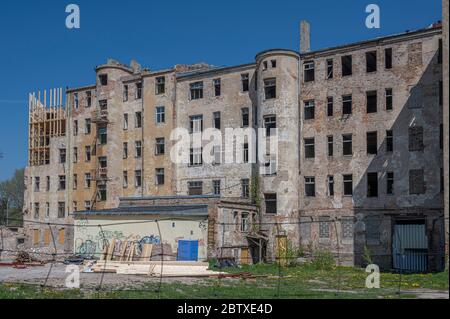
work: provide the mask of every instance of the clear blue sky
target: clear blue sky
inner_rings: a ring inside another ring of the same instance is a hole
[[[0,150],[3,154],[0,164],[0,181],[9,178],[16,168],[25,167],[27,159],[27,95],[30,91],[56,87],[70,87],[93,84],[94,80],[93,68],[110,57],[126,63],[135,58],[144,66],[153,70],[183,63],[207,62],[216,65],[231,65],[252,62],[256,53],[269,48],[286,48],[298,50],[299,37],[298,26],[301,19],[309,20],[311,24],[312,50],[425,27],[441,18],[441,0],[339,0],[290,0],[254,0],[193,1],[153,0],[103,1],[97,0],[46,1],[4,0],[0,2]],[[71,3],[79,4],[81,11],[81,30],[68,30],[65,26],[65,6]],[[365,6],[371,3],[377,3],[381,9],[381,29],[365,29]]]

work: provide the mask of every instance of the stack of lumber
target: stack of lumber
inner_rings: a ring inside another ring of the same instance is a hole
[[[218,276],[223,273],[208,270],[209,264],[202,262],[165,261],[161,265],[161,261],[135,261],[131,262],[113,261],[99,261],[94,265],[90,267],[93,272],[104,272],[120,274],[147,275],[157,277],[201,277]]]

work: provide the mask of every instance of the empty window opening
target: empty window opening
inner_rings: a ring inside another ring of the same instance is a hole
[[[377,111],[377,91],[367,91],[366,94],[367,113],[376,113]]]
[[[350,134],[346,134],[342,136],[343,140],[343,155],[351,155],[353,154],[352,147],[352,135]]]
[[[264,83],[265,99],[272,99],[276,98],[276,79],[274,78],[269,78],[271,79],[266,79],[265,78]]]
[[[304,139],[305,154],[305,158],[314,158],[315,156],[315,139],[313,138],[308,138]]]
[[[368,173],[367,176],[367,197],[378,197],[378,173]]]
[[[307,120],[314,119],[315,115],[315,104],[314,100],[304,101],[304,116],[305,120]]]
[[[342,111],[343,115],[348,115],[352,114],[352,95],[345,95],[341,98],[343,99],[343,104]]]
[[[191,100],[202,99],[203,97],[203,82],[201,81],[197,82],[195,82],[190,84],[190,96]]]
[[[214,96],[218,97],[219,96],[221,95],[221,79],[215,79],[213,80],[214,90]]]
[[[304,63],[304,82],[310,82],[315,80],[315,68],[314,61],[307,61],[305,62]]]
[[[277,214],[277,195],[275,194],[270,194],[266,193],[265,195],[264,193],[266,211],[265,209],[266,214]]]
[[[367,150],[367,154],[372,155],[376,155],[377,153],[377,146],[378,148],[377,141],[377,133],[376,131],[374,132],[367,132],[366,136]]]
[[[370,52],[366,52],[366,69],[367,73],[376,72],[377,70],[377,53],[376,51],[372,51]]]
[[[342,66],[342,76],[348,76],[352,75],[352,56],[350,55],[346,55],[348,56],[344,56],[341,58]]]
[[[334,72],[333,59],[327,59],[327,79],[332,79],[334,76]]]
[[[308,197],[315,197],[315,177],[305,177],[305,195]]]
[[[387,69],[391,69],[392,67],[392,48],[386,48],[385,51],[385,68]]]
[[[349,196],[353,195],[353,180],[352,175],[343,175],[344,196]]]

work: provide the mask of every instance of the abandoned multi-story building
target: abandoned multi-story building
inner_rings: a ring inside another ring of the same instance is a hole
[[[308,22],[301,22],[301,51],[273,49],[258,53],[252,63],[228,67],[216,67],[203,63],[192,65],[176,65],[168,70],[150,71],[133,61],[129,67],[113,60],[96,67],[96,84],[67,90],[64,104],[62,90],[52,90],[49,98],[40,94],[30,96],[29,166],[26,171],[25,227],[29,245],[53,248],[53,238],[58,249],[77,252],[88,239],[98,251],[101,239],[109,238],[138,240],[143,237],[170,243],[175,250],[179,239],[198,240],[198,258],[232,257],[243,262],[269,260],[279,257],[280,246],[290,245],[312,253],[322,248],[337,253],[344,263],[362,264],[367,253],[382,267],[412,270],[441,269],[444,261],[443,160],[442,111],[443,107],[442,26],[438,23],[424,29],[316,51],[310,51]],[[277,128],[277,156],[267,155],[264,160],[254,163],[249,160],[253,151],[244,142],[242,162],[224,163],[222,150],[213,148],[214,161],[206,164],[202,157],[202,145],[190,149],[188,162],[173,162],[170,152],[176,141],[172,133],[178,128],[186,128],[192,136],[210,127],[222,132],[227,128],[263,128],[263,138],[270,138],[272,128]]]

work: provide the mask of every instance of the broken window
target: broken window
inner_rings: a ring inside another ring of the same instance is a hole
[[[86,107],[88,108],[92,106],[92,95],[91,91],[87,91],[86,94]]]
[[[135,128],[141,128],[142,126],[142,113],[140,112],[136,112],[135,115]]]
[[[328,191],[328,196],[332,197],[333,195],[334,197],[334,176],[330,175],[327,177]]]
[[[272,128],[274,130],[276,129],[276,116],[267,116],[265,117],[264,118],[264,126],[266,130],[266,136],[271,136],[272,132]],[[275,131],[273,133],[273,135],[276,135]]]
[[[248,163],[249,161],[249,152],[248,143],[244,143],[243,148],[243,161],[244,163]]]
[[[73,149],[73,163],[77,163],[78,161],[78,149],[79,148],[75,147]]]
[[[50,177],[51,176],[47,176],[46,179],[46,191],[50,191],[51,186]]]
[[[39,208],[40,204],[37,202],[35,203],[34,204],[34,218],[37,219],[39,218],[39,210],[40,206]]]
[[[85,119],[85,134],[91,134],[91,120],[92,119],[89,118]]]
[[[367,197],[378,197],[378,173],[368,173],[367,176]]]
[[[66,188],[66,176],[64,175],[59,175],[59,179],[58,190],[65,190]]]
[[[221,79],[215,79],[213,80],[214,92],[214,96],[218,97],[219,96],[221,95]]]
[[[105,86],[108,84],[108,75],[106,74],[101,74],[100,73],[99,78],[100,85]]]
[[[65,216],[65,202],[58,202],[58,218],[64,218]]]
[[[305,120],[307,120],[314,119],[315,115],[315,104],[314,100],[304,101],[304,116]]]
[[[331,157],[334,155],[334,138],[331,134],[330,136],[327,136],[327,154],[330,158]]]
[[[265,213],[268,214],[277,214],[277,195],[275,194],[270,194],[266,193],[265,195],[264,193],[265,203]]]
[[[200,99],[204,98],[203,97],[203,82],[201,81],[197,82],[195,82],[190,84],[190,94],[191,100]]]
[[[190,116],[190,133],[198,133],[203,131],[203,116],[201,115],[196,115],[194,116]]]
[[[315,68],[314,61],[307,61],[305,62],[304,63],[304,82],[310,82],[315,80]]]
[[[123,159],[127,159],[128,157],[128,142],[123,142]]]
[[[124,85],[123,88],[123,100],[124,102],[128,101],[129,88],[128,85]]]
[[[249,198],[250,190],[250,188],[249,179],[242,179],[241,182],[241,194],[242,198]]]
[[[367,112],[368,113],[376,113],[377,111],[377,91],[367,91],[366,94],[366,100],[367,106],[366,104]]]
[[[277,67],[277,63],[276,60],[271,60],[271,66],[272,68],[276,68]]]
[[[423,143],[423,127],[419,126],[409,127],[409,151],[423,151],[424,146]]]
[[[86,162],[90,162],[91,160],[91,146],[85,146],[85,160]]]
[[[249,214],[245,212],[242,212],[241,217],[241,224],[240,231],[243,232],[248,232],[249,230]]]
[[[91,186],[92,178],[91,173],[85,173],[85,188],[90,188]]]
[[[393,92],[392,88],[389,88],[385,89],[385,96],[386,110],[392,110],[393,108]]]
[[[66,162],[66,150],[65,148],[61,148],[60,150],[59,148],[59,159],[61,164],[67,163]]]
[[[245,92],[249,91],[249,74],[247,73],[243,74],[241,74],[241,81],[242,87],[242,91]]]
[[[35,185],[34,190],[35,192],[39,192],[40,190],[40,177],[35,177]]]
[[[107,110],[108,103],[107,100],[100,100],[99,102],[99,106],[100,110]]]
[[[315,177],[305,177],[305,195],[308,197],[315,197]]]
[[[345,196],[352,196],[353,194],[353,180],[352,175],[343,175],[344,197]]]
[[[107,189],[105,184],[101,184],[99,185],[98,186],[98,193],[97,191],[98,196],[98,200],[101,201],[106,201],[107,199]]]
[[[74,136],[77,136],[78,134],[78,120],[74,120],[73,123],[73,132]]]
[[[142,82],[138,82],[140,83],[136,83],[136,99],[141,99],[142,97]]]
[[[216,195],[220,195],[221,193],[221,181],[219,180],[213,180],[213,194]]]
[[[123,188],[127,188],[128,186],[128,173],[127,171],[123,171]]]
[[[366,136],[367,150],[367,154],[374,155],[378,154],[377,153],[377,133],[376,131],[374,132],[367,132]]]
[[[423,169],[417,169],[415,170],[410,170],[409,173],[409,184],[410,194],[424,194],[426,189],[425,190],[424,171]]]
[[[348,76],[352,75],[352,56],[350,55],[346,55],[348,56],[342,56],[341,60],[342,64],[342,76]]]
[[[188,182],[188,194],[189,196],[202,195],[203,193],[202,188],[203,190],[203,182],[199,181],[192,181]]]
[[[263,70],[267,70],[268,66],[268,65],[267,61],[263,61]]]
[[[84,202],[85,208],[86,211],[90,211],[91,209],[91,201],[88,200]]]
[[[372,51],[370,52],[366,52],[366,71],[367,73],[376,72],[377,70],[377,51]]]
[[[386,152],[393,152],[394,147],[393,132],[392,130],[387,130],[386,133]]]
[[[313,138],[308,138],[304,139],[305,157],[306,158],[314,158],[315,156],[315,139]]]
[[[99,168],[102,169],[106,169],[107,167],[107,158],[106,156],[102,156],[98,158],[99,164]]]
[[[350,134],[346,134],[342,136],[343,140],[343,155],[351,155],[353,154],[352,147],[352,135]]]
[[[156,168],[155,171],[155,175],[156,185],[164,185],[165,181],[164,180],[164,168]]]
[[[142,171],[140,170],[135,170],[135,187],[139,188],[140,187],[142,186]]]
[[[439,93],[438,92],[439,96],[439,105],[442,106],[443,104],[443,81],[439,81],[439,85],[438,89]]]
[[[105,126],[101,126],[103,127],[98,127],[98,141],[100,145],[104,145],[107,144],[107,127]]]
[[[123,115],[123,130],[127,130],[128,128],[128,115],[129,114],[125,113]]]
[[[166,93],[165,92],[165,77],[163,76],[159,77],[158,76],[155,80],[155,94],[157,95]]]
[[[140,141],[135,141],[135,157],[137,158],[141,158],[142,154],[142,142]]]
[[[386,188],[386,192],[389,196],[390,195],[394,194],[394,173],[392,172],[387,172],[386,177],[386,183],[387,181]]]
[[[327,100],[327,115],[328,117],[332,117],[333,116],[334,108],[334,104],[333,97],[328,97]]]
[[[158,106],[160,107],[156,107],[156,123],[165,123],[165,107],[163,106]]]
[[[392,67],[392,48],[386,48],[385,51],[385,68],[387,69],[391,69]]]
[[[202,148],[191,148],[190,151],[190,166],[197,166],[202,165]]]
[[[327,67],[327,79],[332,79],[334,76],[334,72],[333,59],[327,59],[326,63]]]
[[[79,98],[78,93],[74,93],[74,108],[77,109],[78,109],[79,105]]]
[[[243,108],[241,109],[242,121],[242,126],[244,127],[248,127],[249,125],[249,108]]]
[[[156,155],[160,155],[165,154],[165,138],[156,138],[156,140],[155,145],[156,145],[155,149],[155,153]]]
[[[327,239],[330,238],[330,224],[329,217],[327,216],[322,216],[320,217],[319,218],[319,238],[323,239]]]
[[[277,171],[277,158],[276,154],[266,154],[265,157],[265,161],[264,165],[265,167],[264,174],[267,175],[276,175]]]
[[[271,78],[269,79],[265,79],[264,82],[265,100],[277,98],[276,97],[276,80],[275,78]]]
[[[220,130],[221,128],[221,113],[219,112],[214,112],[213,115],[213,128],[216,128],[214,129]]]
[[[352,95],[345,95],[342,97],[343,101],[343,106],[342,111],[343,115],[347,115],[352,114]]]

